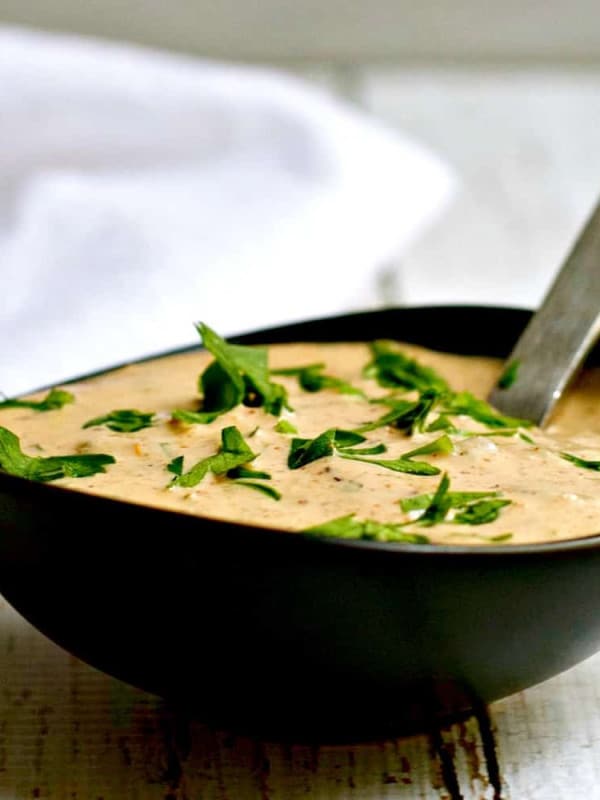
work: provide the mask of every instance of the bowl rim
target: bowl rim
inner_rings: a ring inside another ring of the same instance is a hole
[[[219,518],[189,513],[102,495],[49,483],[42,483],[0,471],[0,494],[3,483],[14,484],[20,491],[47,492],[58,496],[76,495],[80,498],[90,497],[96,502],[132,510],[137,507],[164,517],[194,519],[247,531],[249,535],[286,540],[288,545],[306,547],[319,546],[402,555],[477,557],[489,558],[498,555],[513,557],[528,555],[555,554],[600,548],[600,532],[579,537],[534,543],[508,544],[419,544],[384,542],[325,536],[306,536],[302,532],[261,526]],[[326,316],[310,317],[226,336],[227,341],[243,343],[245,339],[273,335],[275,332],[308,324],[325,324],[346,318],[373,316],[383,312],[450,310],[454,313],[491,310],[515,314],[532,314],[531,309],[489,304],[440,304],[433,305],[389,306],[377,309],[354,310]],[[27,396],[47,391],[54,387],[64,387],[99,377],[132,365],[192,352],[205,350],[199,343],[186,345],[132,359],[29,391],[18,396]],[[266,346],[270,342],[265,338]]]

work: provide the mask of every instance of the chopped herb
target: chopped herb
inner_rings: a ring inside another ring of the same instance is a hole
[[[578,467],[587,469],[595,471],[600,471],[600,461],[596,460],[587,460],[571,454],[563,452],[560,452],[560,457],[574,464]]]
[[[67,391],[54,388],[53,387],[41,401],[35,401],[25,400],[17,398],[0,400],[0,410],[6,408],[26,408],[41,412],[63,408],[64,405],[74,402],[74,395]]]
[[[465,509],[456,515],[453,521],[457,523],[475,525],[486,524],[495,521],[498,517],[500,510],[512,502],[506,499],[492,499],[490,500],[483,500],[467,505]]]
[[[385,445],[381,444],[359,448],[354,446],[365,441],[365,437],[355,431],[346,431],[338,429],[330,429],[313,439],[293,438],[288,458],[288,468],[297,469],[321,458],[337,454],[341,457],[376,465],[398,472],[420,475],[435,475],[440,473],[438,468],[425,462],[413,461],[412,458],[417,455],[448,454],[454,449],[449,436],[443,435],[434,441],[404,454],[396,459],[375,459],[368,457],[386,451]]]
[[[218,452],[202,460],[193,466],[190,470],[175,477],[169,486],[194,487],[210,472],[216,475],[224,475],[230,470],[248,463],[257,457],[247,444],[239,430],[234,425],[221,429],[221,446]]]
[[[281,500],[281,493],[273,487],[256,481],[244,480],[236,480],[233,482],[238,485],[245,486],[261,492],[277,501]]]
[[[179,456],[174,458],[173,458],[171,462],[167,465],[166,469],[172,473],[177,476],[181,476],[183,472],[183,468],[184,456]]]
[[[393,347],[390,342],[378,340],[371,344],[372,361],[364,367],[363,376],[370,378],[374,378],[381,386],[394,388],[398,387],[408,390],[424,391],[431,389],[439,393],[449,392],[448,384],[434,369],[423,365]]]
[[[444,520],[451,506],[451,500],[448,496],[448,491],[450,483],[447,473],[444,474],[431,500],[418,520],[419,524],[425,526],[431,526]]]
[[[432,390],[423,391],[418,400],[414,401],[384,399],[378,402],[393,405],[389,412],[373,422],[365,424],[354,430],[360,433],[374,430],[380,427],[389,425],[404,431],[408,435],[412,435],[415,430],[422,431],[427,417],[440,398],[439,392]]]
[[[494,542],[501,542],[506,541],[512,538],[513,537],[513,533],[507,532],[508,533],[499,534],[489,538],[489,541]]]
[[[401,524],[383,523],[372,520],[366,520],[360,521],[355,519],[353,513],[306,529],[302,532],[307,535],[320,537],[325,536],[346,539],[356,539],[415,544],[425,544],[429,543],[428,537],[418,533],[411,533],[404,530]]]
[[[171,419],[188,424],[209,424],[219,417],[222,412],[198,412],[180,409],[177,409],[171,412]]]
[[[403,454],[402,458],[409,459],[417,455],[429,455],[442,454],[446,455],[452,453],[454,449],[453,443],[447,435],[443,435],[438,438],[420,447]]]
[[[115,463],[114,456],[102,454],[94,454],[42,457],[30,457],[21,451],[19,438],[6,428],[0,427],[0,470],[12,475],[37,481],[46,482],[55,480],[65,477],[87,477],[99,473],[105,472],[105,465]]]
[[[271,370],[271,374],[281,376],[285,376],[296,377],[302,389],[308,392],[317,392],[326,389],[332,389],[344,394],[350,394],[365,397],[364,392],[341,379],[330,375],[323,374],[326,364],[322,363],[317,363],[304,366]]]
[[[222,414],[241,404],[254,407],[263,407],[266,412],[278,416],[284,407],[289,409],[287,393],[283,386],[269,380],[268,353],[267,348],[229,344],[202,322],[196,326],[204,346],[216,359],[204,370],[199,379],[199,388],[203,395],[202,411]]]
[[[478,431],[456,430],[455,432],[460,435],[467,438],[492,437],[511,437],[516,435],[520,432],[517,429],[502,428],[504,429],[498,429],[486,432]]]
[[[132,432],[140,430],[144,428],[151,427],[154,416],[154,412],[143,412],[133,409],[122,409],[112,411],[105,415],[87,421],[82,427],[85,428],[104,425],[111,430],[118,432]]]
[[[368,455],[376,455],[381,454],[387,451],[386,445],[382,443],[375,444],[377,445],[358,448],[353,448],[347,447],[343,448],[343,455],[347,457],[355,455],[359,455],[363,456]]]
[[[499,389],[507,389],[515,383],[520,365],[520,361],[517,358],[508,364],[498,380],[497,385]]]
[[[280,419],[274,427],[274,430],[279,433],[286,434],[295,434],[298,432],[296,427],[291,423],[289,421],[284,419]]]
[[[536,445],[533,439],[527,435],[521,432],[519,434],[519,438],[528,443],[532,445]]]
[[[227,473],[227,477],[234,479],[270,479],[271,475],[267,472],[255,470],[245,466],[240,466],[229,470]]]
[[[313,439],[299,438],[292,439],[287,465],[291,469],[297,469],[321,458],[333,455],[336,449],[341,450],[345,448],[350,448],[365,441],[365,437],[355,432],[336,429],[329,429]]]
[[[415,455],[447,454],[453,451],[452,441],[445,435],[436,440],[416,449],[403,454],[398,459],[375,459],[367,458],[357,455],[348,455],[343,451],[338,454],[343,457],[376,465],[393,471],[424,476],[435,475],[439,474],[439,468],[426,462],[416,461],[412,460]]]
[[[423,509],[423,513],[414,523],[425,526],[429,526],[446,521],[447,516],[450,509],[456,509],[457,513],[451,521],[455,523],[474,525],[485,524],[493,521],[498,517],[500,509],[510,504],[510,500],[498,498],[499,492],[449,492],[450,483],[448,476],[444,474],[434,494],[423,494],[401,500],[400,505],[404,512],[408,512]]]
[[[447,492],[447,496],[450,501],[450,507],[453,508],[461,507],[475,500],[487,499],[499,496],[499,492]],[[402,499],[400,505],[403,511],[407,512],[417,510],[426,509],[433,500],[434,493],[426,493]]]
[[[456,415],[465,415],[489,427],[500,428],[510,428],[529,427],[533,425],[531,421],[502,415],[494,409],[485,401],[477,398],[469,392],[459,392],[459,393],[447,395],[444,400],[444,411]]]
[[[449,433],[456,433],[458,429],[456,427],[449,418],[447,414],[440,414],[432,423],[427,426],[426,431],[429,432],[445,431]]]

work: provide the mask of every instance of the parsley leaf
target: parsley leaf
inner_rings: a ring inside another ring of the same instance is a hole
[[[268,353],[267,348],[229,344],[202,322],[196,326],[204,346],[216,359],[204,370],[199,379],[199,388],[203,395],[202,412],[225,413],[241,403],[246,405],[263,407],[268,414],[279,415],[283,407],[289,408],[287,394],[283,386],[269,380]]]
[[[58,409],[62,408],[65,404],[73,403],[75,399],[73,394],[68,391],[52,388],[45,397],[40,401],[21,400],[17,398],[0,400],[0,410],[4,408],[26,408],[41,412]]]
[[[406,512],[423,509],[423,514],[414,521],[417,525],[430,526],[445,521],[450,509],[457,509],[457,513],[451,521],[460,524],[479,525],[494,521],[498,516],[501,509],[510,504],[510,500],[499,498],[499,492],[449,492],[450,480],[445,472],[434,494],[425,494],[406,498],[400,501],[401,509]]]
[[[440,394],[435,390],[429,389],[421,393],[419,399],[415,401],[385,399],[378,401],[392,406],[390,411],[375,421],[362,425],[354,430],[361,433],[373,430],[383,426],[392,426],[411,435],[415,430],[422,431],[426,418],[440,398]]]
[[[600,461],[596,460],[587,460],[571,454],[564,452],[559,453],[560,457],[574,464],[578,467],[596,471],[600,471]]]
[[[501,534],[500,534],[490,537],[489,541],[494,542],[502,542],[510,540],[513,537],[513,533],[509,532]]]
[[[274,427],[274,430],[279,433],[286,434],[295,434],[298,432],[296,427],[286,419],[280,419]]]
[[[483,500],[467,505],[466,508],[455,516],[453,522],[474,525],[486,524],[492,522],[498,518],[500,509],[512,503],[507,499],[492,499],[488,500]]]
[[[497,385],[500,389],[507,389],[514,384],[517,378],[520,365],[520,361],[518,359],[514,359],[508,364],[498,380]]]
[[[411,533],[404,530],[401,524],[383,523],[372,520],[359,521],[354,518],[354,513],[302,530],[305,535],[320,537],[332,537],[346,539],[357,539],[387,542],[418,544],[425,544],[429,543],[428,537],[418,533]]]
[[[382,459],[382,460],[366,458],[355,456],[345,456],[343,452],[339,455],[379,466],[395,471],[410,474],[421,475],[425,476],[436,475],[440,473],[440,468],[426,462],[412,460],[414,456],[421,455],[450,454],[453,450],[453,445],[448,436],[444,435],[437,439],[423,446],[403,454],[398,459]]]
[[[337,454],[344,458],[377,465],[394,471],[420,475],[435,475],[440,473],[438,468],[425,462],[413,461],[412,458],[417,455],[447,454],[453,451],[453,445],[448,436],[444,435],[423,446],[408,452],[396,459],[373,459],[368,456],[386,451],[385,445],[381,444],[359,448],[354,446],[366,441],[365,437],[355,431],[348,431],[337,429],[329,429],[313,439],[293,438],[287,462],[290,469],[297,469],[321,458]]]
[[[270,479],[271,475],[267,472],[255,470],[245,466],[240,466],[229,470],[227,473],[227,477],[235,479]]]
[[[365,437],[357,433],[333,428],[327,430],[313,439],[299,438],[292,439],[287,465],[291,469],[297,469],[321,458],[333,455],[336,449],[350,448],[365,441]]]
[[[279,501],[282,495],[278,490],[271,486],[257,481],[235,479],[234,483],[238,485],[245,486],[252,489],[257,490],[265,494],[274,500]]]
[[[500,428],[508,428],[529,427],[533,425],[531,421],[502,415],[490,406],[487,402],[476,397],[468,392],[461,392],[448,395],[444,400],[444,411],[456,415],[465,415],[489,427]]]
[[[439,393],[450,391],[448,384],[434,369],[423,365],[393,347],[391,342],[379,340],[371,344],[372,361],[364,367],[363,373],[365,377],[373,378],[383,387],[400,387],[407,390],[416,390],[421,392],[431,388]]]
[[[444,520],[451,506],[451,498],[448,497],[448,491],[450,483],[447,473],[444,473],[437,488],[424,512],[419,518],[419,524],[426,526],[430,526],[435,524]]]
[[[82,427],[85,428],[104,425],[111,430],[118,432],[133,432],[144,428],[151,427],[154,416],[154,412],[143,412],[133,409],[120,409],[109,412],[105,415],[87,421]]]
[[[110,455],[94,454],[42,457],[30,457],[21,451],[19,438],[6,428],[0,427],[0,470],[12,475],[37,481],[46,482],[66,477],[87,477],[99,473],[105,472],[105,465],[115,463],[114,457]]]
[[[177,457],[173,458],[171,462],[167,465],[166,469],[174,474],[174,475],[179,476],[183,473],[183,468],[184,458],[182,455]]]
[[[323,374],[326,365],[323,363],[310,364],[310,365],[272,370],[270,374],[281,376],[287,376],[296,377],[301,388],[308,392],[317,392],[326,389],[332,389],[344,394],[350,394],[365,397],[364,392],[345,381],[334,376]]]
[[[206,458],[197,463],[187,472],[175,475],[169,486],[192,487],[201,482],[208,472],[218,475],[222,475],[255,459],[257,456],[247,444],[239,430],[234,425],[221,429],[221,447],[217,453]],[[172,467],[174,462],[168,466]]]
[[[221,415],[222,412],[200,412],[181,409],[177,409],[171,412],[171,419],[188,424],[209,424]]]

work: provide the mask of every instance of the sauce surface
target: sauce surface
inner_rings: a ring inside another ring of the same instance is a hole
[[[441,470],[437,476],[398,473],[377,465],[331,455],[291,471],[286,463],[294,435],[310,439],[331,428],[350,430],[381,417],[388,407],[330,388],[315,392],[302,391],[295,377],[279,376],[271,378],[287,388],[292,409],[276,417],[260,408],[237,406],[210,423],[189,425],[171,420],[172,409],[199,409],[198,376],[214,358],[209,352],[198,351],[136,364],[67,387],[76,400],[63,408],[42,413],[22,408],[0,409],[0,424],[20,437],[22,450],[33,457],[106,452],[117,460],[102,473],[88,477],[59,479],[56,484],[82,491],[190,514],[297,532],[348,515],[389,524],[406,524],[406,530],[425,535],[432,543],[481,545],[530,543],[588,536],[600,532],[600,472],[574,464],[559,455],[565,452],[587,460],[600,459],[600,370],[586,370],[559,407],[552,423],[543,431],[532,427],[504,436],[465,416],[452,418],[460,433],[449,432],[453,452],[418,457]],[[230,479],[209,473],[193,488],[168,485],[173,476],[166,468],[173,459],[183,455],[185,469],[220,450],[222,428],[235,425],[257,455],[250,467],[270,474],[269,484],[281,494],[280,501]],[[368,344],[323,344],[301,343],[268,346],[270,368],[279,369],[325,362],[325,373],[351,383],[371,398],[382,398],[391,391],[361,373],[371,356]],[[510,500],[493,521],[477,525],[455,522],[452,515],[428,527],[418,525],[418,512],[403,510],[399,502],[424,493],[435,493],[443,473],[448,475],[451,492],[489,492]],[[483,399],[498,379],[502,366],[500,360],[439,353],[406,344],[397,344],[403,353],[436,370],[456,392],[466,390]],[[394,458],[437,439],[443,432],[418,431],[410,436],[388,425],[364,434],[368,444],[384,443],[387,453],[376,458]],[[154,412],[153,425],[131,433],[114,432],[102,424],[83,429],[86,422],[118,408]],[[275,430],[280,417],[297,428],[297,435]]]

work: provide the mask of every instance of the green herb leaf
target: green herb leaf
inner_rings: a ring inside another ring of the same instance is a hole
[[[364,392],[341,379],[330,375],[323,374],[326,364],[322,363],[309,364],[310,365],[272,370],[271,375],[296,377],[302,389],[308,392],[317,392],[326,389],[332,389],[344,394],[350,394],[365,397]]]
[[[334,444],[336,433],[336,429],[329,429],[313,439],[299,438],[292,439],[290,450],[287,463],[289,469],[298,469],[314,461],[334,454]],[[359,437],[359,441],[364,441],[364,437]]]
[[[484,500],[467,505],[466,509],[456,515],[453,521],[459,523],[473,525],[487,524],[497,519],[501,509],[512,502],[506,499],[494,499],[492,500]]]
[[[421,516],[418,521],[420,525],[427,526],[431,526],[444,520],[451,506],[451,500],[448,496],[448,491],[450,483],[447,473],[444,474],[430,502]]]
[[[170,472],[177,476],[182,475],[183,471],[184,456],[178,456],[173,458],[171,462],[167,465],[166,469]]]
[[[65,404],[73,403],[75,399],[73,394],[68,391],[52,388],[45,397],[40,401],[35,401],[25,400],[17,398],[0,400],[0,410],[7,408],[26,408],[41,412],[58,409],[62,408]]]
[[[360,521],[355,519],[353,513],[306,529],[302,532],[308,536],[325,537],[330,537],[346,539],[358,539],[400,543],[421,544],[429,543],[428,537],[418,533],[411,533],[404,530],[402,525],[381,523],[373,520],[366,520]]]
[[[519,438],[529,444],[534,445],[535,445],[535,443],[533,439],[527,435],[521,432],[519,434]]]
[[[377,445],[358,448],[352,448],[348,447],[343,449],[343,455],[347,457],[355,455],[359,455],[363,456],[370,455],[376,455],[381,454],[387,451],[386,445],[382,443],[375,444]]]
[[[42,457],[30,457],[21,451],[19,438],[6,428],[0,427],[0,470],[12,475],[37,481],[46,482],[66,477],[85,477],[104,472],[107,464],[115,463],[114,456],[102,454],[94,454]]]
[[[520,365],[520,361],[516,359],[510,362],[506,367],[504,371],[498,380],[497,385],[500,389],[507,389],[514,384],[517,378]]]
[[[465,415],[489,427],[500,428],[509,428],[528,427],[532,426],[532,421],[502,415],[491,407],[486,401],[477,398],[469,392],[461,392],[447,396],[444,400],[444,411],[456,415]]]
[[[198,484],[209,471],[216,475],[222,475],[235,468],[243,465],[258,457],[247,444],[239,430],[234,425],[221,429],[221,449],[215,454],[207,457],[196,464],[188,471],[174,478],[170,485],[190,488]]]
[[[118,432],[133,432],[144,428],[151,427],[154,416],[154,412],[143,412],[133,409],[121,409],[112,411],[105,415],[87,421],[82,427],[85,428],[104,425],[111,430]]]
[[[449,418],[447,414],[440,414],[431,424],[427,426],[426,431],[429,432],[445,431],[449,433],[454,433],[458,432],[456,427]]]
[[[360,433],[371,431],[383,426],[392,426],[411,435],[415,430],[419,431],[423,430],[426,418],[440,398],[440,394],[434,390],[427,390],[422,392],[418,400],[414,401],[384,399],[380,401],[392,405],[392,409],[386,414],[373,422],[365,424],[354,430]]]
[[[587,469],[595,471],[600,471],[600,461],[596,460],[587,460],[571,454],[564,452],[560,452],[560,457],[574,464],[578,467]]]
[[[222,414],[240,404],[263,407],[266,412],[277,416],[285,406],[289,410],[287,392],[283,386],[269,380],[268,353],[267,348],[229,344],[203,323],[199,323],[196,327],[202,339],[203,345],[216,358],[199,377],[199,388],[203,395],[203,412],[215,412]]]
[[[351,458],[354,460],[376,465],[393,471],[398,472],[423,476],[432,476],[440,473],[440,469],[426,462],[413,461],[402,457],[395,459],[386,459],[380,460],[367,458],[363,458],[356,456],[345,456],[341,453],[341,457]]]
[[[245,486],[252,489],[260,491],[276,501],[280,500],[282,495],[277,489],[267,484],[260,483],[256,481],[246,480],[235,480],[234,482],[238,485]]]
[[[450,454],[453,450],[453,445],[448,436],[444,435],[437,439],[422,446],[403,454],[398,459],[383,459],[383,460],[352,457],[356,460],[359,460],[370,463],[395,471],[410,474],[429,476],[440,474],[439,468],[426,462],[416,461],[413,460],[414,456],[423,455]],[[341,453],[342,457],[348,457]]]
[[[499,534],[489,538],[490,543],[491,542],[502,542],[510,540],[513,536],[513,533],[507,532],[508,533]]]
[[[445,521],[450,509],[459,509],[452,522],[462,524],[477,525],[484,524],[494,521],[498,516],[501,509],[510,504],[510,500],[498,498],[499,492],[449,492],[450,483],[448,475],[444,474],[434,494],[423,494],[400,500],[400,506],[404,512],[424,509],[423,514],[414,521],[417,525],[430,526]]]
[[[499,492],[447,492],[451,508],[458,508],[466,505],[475,500],[487,499],[499,496]],[[432,501],[434,493],[425,493],[402,499],[400,502],[401,509],[406,512],[417,510],[426,509]]]
[[[371,344],[372,361],[364,368],[363,373],[365,377],[373,378],[383,387],[400,387],[407,390],[416,390],[421,392],[431,389],[439,393],[443,393],[449,391],[448,383],[433,369],[423,365],[393,347],[391,342],[379,340]]]
[[[181,409],[175,409],[171,414],[172,419],[191,425],[194,424],[210,424],[223,413],[221,412],[197,412]]]
[[[360,444],[366,441],[365,437],[356,432],[339,429],[330,429],[313,439],[297,438],[292,439],[287,465],[291,469],[296,469],[305,466],[311,462],[337,453],[347,458],[385,452],[387,448],[382,443],[357,449],[355,445]]]
[[[274,430],[279,433],[286,434],[295,434],[298,432],[296,427],[291,423],[289,421],[284,419],[280,419],[274,427]]]
[[[432,455],[441,454],[446,455],[452,453],[454,449],[454,445],[448,436],[444,434],[438,438],[420,447],[403,454],[403,459],[409,459],[419,455]]]
[[[271,475],[267,472],[255,470],[245,466],[240,466],[229,470],[227,473],[227,477],[233,479],[270,479]]]

